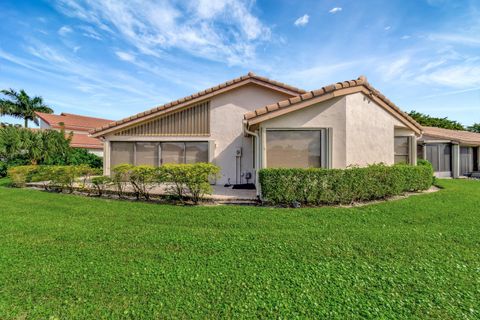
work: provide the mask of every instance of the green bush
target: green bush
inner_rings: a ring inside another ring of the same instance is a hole
[[[32,179],[36,173],[38,169],[38,166],[32,165],[25,165],[27,166],[22,166],[10,167],[8,170],[7,174],[11,181],[14,186],[19,187],[24,187],[26,183],[32,182]]]
[[[422,164],[416,166],[404,165],[387,166],[383,165],[373,165],[363,168],[356,167],[345,169],[320,169],[316,168],[306,169],[291,169],[275,168],[263,169],[259,171],[259,180],[261,187],[262,197],[266,202],[278,205],[291,205],[296,202],[305,205],[340,204],[349,204],[354,202],[381,199],[411,191],[427,190],[433,183],[433,170],[430,164]]]
[[[3,161],[0,161],[0,178],[5,177],[7,175],[8,167],[7,163]]]
[[[74,148],[70,147],[71,136],[66,135],[64,131],[46,130],[33,131],[28,129],[10,126],[0,127],[0,178],[6,174],[4,167],[11,167],[27,165],[87,165],[92,168],[102,168],[102,158],[90,153],[84,149]]]
[[[26,183],[33,182],[42,182],[45,189],[68,190],[70,193],[74,191],[76,181],[80,182],[80,188],[86,190],[88,180],[92,175],[97,173],[97,169],[93,169],[86,165],[73,166],[35,165],[30,165],[26,166],[19,166],[8,168],[8,175],[11,180],[13,185],[19,187],[23,187]]]
[[[113,183],[115,187],[117,194],[119,198],[123,198],[125,195],[126,188],[127,184],[129,181],[129,176],[130,172],[134,166],[129,164],[121,164],[112,168],[111,177]]]
[[[91,181],[92,184],[96,190],[97,191],[97,195],[101,197],[104,193],[108,186],[112,184],[112,179],[108,176],[96,176],[98,177],[93,177]]]
[[[157,185],[163,183],[170,185],[167,189],[170,194],[181,200],[188,198],[197,203],[207,194],[211,194],[212,190],[209,181],[217,176],[220,170],[218,166],[207,163],[197,163],[193,164],[166,164],[160,167],[156,168],[149,166],[135,166],[128,164],[123,164],[116,166],[112,169],[112,181],[116,187],[119,197],[125,196],[126,187],[130,185],[137,199],[143,198],[149,201],[150,195],[150,190]]]
[[[152,166],[143,165],[141,166],[135,166],[130,169],[128,178],[138,201],[142,196],[145,200],[150,200],[150,190],[155,187],[157,183],[161,182],[158,178],[158,170]]]
[[[203,198],[205,194],[212,194],[212,188],[210,183],[210,179],[214,178],[218,175],[220,171],[219,167],[212,164],[206,163],[197,163],[195,164],[187,165],[186,180],[186,187],[187,187],[192,200],[196,204]]]

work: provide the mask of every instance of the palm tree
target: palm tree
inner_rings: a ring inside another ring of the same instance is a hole
[[[0,116],[5,115],[9,115],[18,118],[24,119],[25,123],[25,128],[27,128],[29,120],[33,122],[38,125],[38,117],[35,112],[53,113],[53,110],[43,103],[43,99],[39,96],[31,98],[23,89],[18,92],[12,89],[6,90],[1,90],[0,92],[8,98],[6,99],[0,99]]]

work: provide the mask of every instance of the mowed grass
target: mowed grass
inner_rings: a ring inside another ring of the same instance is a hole
[[[185,207],[107,200],[0,187],[0,319],[27,318],[91,319],[108,318],[364,318],[472,319],[480,317],[480,181],[452,181],[440,181],[444,189],[438,192],[380,204],[356,208],[283,209],[229,206]]]

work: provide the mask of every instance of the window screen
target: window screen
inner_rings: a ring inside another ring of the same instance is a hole
[[[451,172],[451,144],[429,144],[425,146],[426,150],[427,160],[431,163],[433,167],[435,172]]]
[[[321,167],[321,130],[268,130],[266,135],[267,153],[267,166],[271,168],[279,167],[288,168],[298,168]]]
[[[187,164],[191,163],[204,162],[208,162],[208,143],[206,142],[186,142],[185,145],[185,152],[186,154],[185,161]]]
[[[134,143],[130,142],[111,142],[111,166],[112,168],[120,164],[134,164]]]
[[[159,162],[158,163],[159,156],[158,143],[150,142],[136,142],[135,159],[135,165],[145,165],[158,166]]]
[[[395,137],[394,140],[394,153],[395,151],[394,162],[395,164],[400,163],[410,163],[409,158],[409,137]]]
[[[177,163],[175,164],[184,163],[185,161],[185,144],[182,142],[164,142],[166,143],[161,143],[161,153],[162,159],[161,164],[172,163]]]

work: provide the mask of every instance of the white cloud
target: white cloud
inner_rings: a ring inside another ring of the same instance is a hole
[[[387,26],[383,29],[386,31],[390,30],[391,28],[391,26]]]
[[[330,13],[334,14],[339,12],[343,10],[342,9],[341,7],[336,7],[332,8],[330,11],[329,9],[329,13]]]
[[[438,41],[451,43],[455,43],[463,45],[472,46],[480,46],[480,39],[478,36],[474,36],[462,34],[448,33],[442,33],[438,34],[432,34],[428,35],[428,39],[434,41]]]
[[[65,36],[73,31],[69,26],[63,26],[58,30],[58,34],[62,36]]]
[[[271,33],[270,28],[263,24],[252,12],[249,4],[241,0],[199,0],[187,2],[175,2],[171,0],[166,0],[155,2],[137,0],[129,1],[91,1],[57,0],[57,8],[66,15],[78,18],[100,29],[109,31],[111,35],[120,37],[134,46],[142,54],[159,57],[162,52],[171,49],[180,49],[192,55],[211,60],[226,62],[230,64],[249,64],[255,57],[256,47],[261,43],[270,40]]]
[[[123,60],[124,61],[132,62],[135,61],[135,56],[132,54],[125,52],[119,51],[117,51],[115,52],[119,59]]]
[[[309,23],[309,16],[310,15],[306,14],[300,17],[296,20],[295,19],[294,25],[297,26],[304,26]]]
[[[399,39],[403,40],[407,40],[411,38],[411,36],[409,35],[404,35]]]

